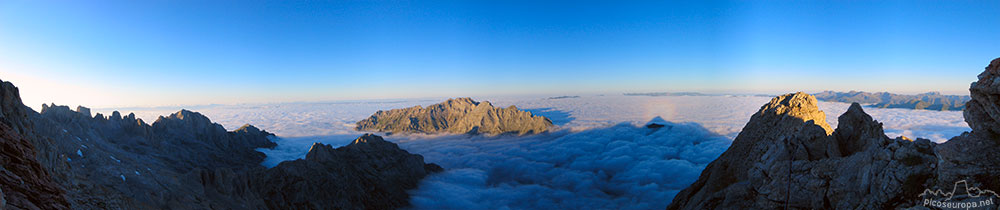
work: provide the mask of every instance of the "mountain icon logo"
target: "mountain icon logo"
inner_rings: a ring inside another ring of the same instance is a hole
[[[950,191],[939,189],[934,190],[930,189],[925,189],[922,193],[917,196],[923,200],[922,205],[926,207],[931,207],[943,209],[973,209],[994,207],[995,199],[1000,198],[1000,195],[994,191],[977,187],[971,186],[967,180],[959,180],[954,183]]]

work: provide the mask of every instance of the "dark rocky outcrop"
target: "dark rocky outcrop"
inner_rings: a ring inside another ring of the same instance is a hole
[[[386,141],[377,135],[365,134],[346,146],[337,148],[317,143],[312,146],[305,159],[284,162],[264,173],[258,186],[267,206],[271,209],[392,209],[408,205],[407,190],[416,188],[419,181],[430,173],[443,171],[441,167],[435,164],[425,164],[422,156],[409,153],[399,148],[396,144]]]
[[[906,95],[883,92],[872,93],[857,91],[844,92],[824,91],[813,95],[819,100],[838,102],[871,104],[872,107],[887,108],[927,109],[928,110],[961,110],[965,108],[964,103],[970,100],[970,96],[960,95],[943,95],[937,92],[931,92],[914,95]]]
[[[678,194],[668,209],[773,209],[786,207],[808,209],[852,209],[856,208],[869,209],[883,208],[886,203],[892,206],[913,206],[917,200],[908,198],[921,192],[899,187],[910,182],[922,186],[931,172],[936,158],[932,151],[934,144],[925,139],[910,141],[902,138],[890,139],[882,132],[881,125],[864,112],[859,104],[853,104],[846,113],[839,118],[838,128],[832,131],[825,122],[825,114],[816,107],[816,99],[804,93],[780,95],[764,106],[750,120],[727,151],[707,166],[698,180],[688,188]]]
[[[44,170],[35,158],[35,149],[33,145],[23,138],[6,123],[0,123],[0,189],[1,209],[9,205],[14,209],[67,209],[69,205],[62,190],[57,183],[53,182],[48,172]]]
[[[86,107],[71,108],[52,104],[43,105],[41,112],[35,112],[21,103],[16,87],[7,82],[1,82],[0,90],[0,162],[0,209],[361,209],[401,208],[407,204],[405,190],[414,188],[419,180],[429,173],[442,170],[437,165],[425,164],[421,156],[410,154],[378,136],[365,135],[350,145],[338,149],[317,145],[306,159],[281,164],[269,170],[259,164],[266,157],[254,149],[275,147],[274,135],[247,124],[230,132],[199,113],[184,109],[149,124],[131,114],[123,115],[114,111],[109,117],[99,113],[92,115]]]
[[[1000,126],[1000,65],[1000,58],[994,60],[970,87],[971,97],[963,113],[972,130],[941,144],[935,144],[925,139],[911,140],[905,137],[891,139],[883,134],[882,125],[867,115],[859,104],[855,103],[838,119],[838,128],[831,133],[823,121],[822,112],[818,111],[813,97],[802,93],[790,94],[776,97],[753,116],[726,152],[706,167],[697,181],[677,195],[667,209],[771,209],[782,208],[805,209],[887,209],[917,207],[922,208],[919,195],[926,189],[951,189],[957,181],[964,180],[977,189],[1000,190],[1000,155],[994,151],[1000,150],[1000,138],[997,134]]]
[[[498,108],[487,102],[476,102],[469,98],[455,98],[442,103],[431,105],[425,108],[418,106],[377,112],[368,118],[356,123],[356,130],[367,131],[402,133],[459,133],[482,134],[497,134],[512,133],[520,135],[545,132],[553,126],[552,122],[547,118],[540,116],[536,116],[529,112],[520,110],[513,106],[506,108]]]

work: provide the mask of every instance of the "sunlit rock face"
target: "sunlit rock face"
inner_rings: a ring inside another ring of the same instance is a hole
[[[458,133],[481,134],[498,134],[511,133],[521,135],[548,131],[553,125],[549,119],[541,116],[536,116],[528,112],[520,110],[513,106],[502,108],[495,107],[489,102],[476,102],[469,98],[457,98],[448,100],[442,103],[431,105],[425,108],[419,106],[385,111],[379,111],[367,118],[356,123],[356,130],[367,131],[402,133]]]
[[[911,140],[904,137],[890,139],[884,135],[881,124],[867,115],[859,104],[852,104],[848,111],[839,117],[837,129],[831,133],[822,123],[812,123],[814,107],[809,106],[812,97],[798,93],[780,96],[765,105],[751,119],[729,149],[707,167],[696,182],[676,196],[668,209],[726,209],[823,208],[850,209],[903,208],[921,205],[918,195],[926,189],[950,189],[957,181],[964,180],[981,189],[1000,189],[1000,183],[994,180],[1000,173],[1000,156],[995,153],[1000,147],[1000,123],[1000,62],[1000,58],[994,60],[970,87],[971,99],[965,106],[964,117],[972,130],[939,145],[924,139]],[[794,109],[805,103],[805,108]],[[786,113],[780,110],[795,110]]]
[[[852,104],[848,111],[839,117],[837,130],[831,130],[825,122],[825,114],[816,107],[816,99],[808,94],[797,93],[778,96],[762,107],[758,113],[754,114],[728,150],[707,166],[698,180],[675,197],[668,209],[769,209],[789,207],[794,208],[883,208],[885,204],[904,206],[916,205],[916,200],[903,199],[920,193],[920,187],[913,188],[905,186],[924,186],[933,170],[933,165],[936,161],[933,151],[934,144],[924,138],[912,141],[901,138],[891,140],[882,133],[881,124],[865,113],[859,103]]]

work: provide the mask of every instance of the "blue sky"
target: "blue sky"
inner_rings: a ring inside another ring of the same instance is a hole
[[[351,1],[320,2],[292,1],[14,1],[0,1],[0,78],[18,85],[27,104],[36,108],[45,102],[102,107],[433,97],[536,94],[549,95],[659,91],[689,91],[743,93],[776,93],[796,91],[855,90],[912,93],[932,91],[966,95],[968,85],[990,60],[1000,55],[1000,1],[896,1],[880,2],[846,1],[820,2],[779,1],[759,2],[748,1],[686,2],[656,1]]]

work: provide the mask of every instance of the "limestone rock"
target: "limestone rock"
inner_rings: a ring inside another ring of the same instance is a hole
[[[425,108],[418,106],[377,112],[368,118],[356,123],[356,129],[363,131],[391,132],[396,133],[450,133],[495,134],[514,133],[520,135],[545,132],[554,125],[548,118],[533,115],[529,112],[520,110],[513,106],[506,108],[498,108],[487,102],[476,102],[469,98],[455,98],[442,103],[431,105]]]
[[[21,104],[16,87],[6,82],[0,84],[0,157],[0,198],[12,209],[357,209],[381,209],[403,207],[407,201],[406,190],[415,188],[420,179],[430,173],[442,170],[438,165],[424,163],[422,156],[411,154],[377,136],[366,134],[350,145],[335,149],[326,145],[316,145],[306,159],[283,163],[271,170],[261,166],[264,155],[255,149],[275,147],[274,135],[251,125],[245,125],[231,132],[197,112],[182,110],[148,124],[131,113],[124,116],[116,111],[108,117],[98,113],[92,117],[89,109],[80,106],[73,110],[66,106],[44,104],[39,114]]]
[[[885,136],[882,125],[865,113],[859,103],[852,104],[848,111],[838,118],[838,128],[831,133],[822,129],[803,129],[803,121],[817,118],[810,97],[798,97],[780,96],[764,106],[747,124],[727,151],[707,166],[697,181],[676,196],[668,209],[774,209],[778,208],[815,209],[873,209],[922,208],[918,195],[926,189],[951,189],[956,181],[965,181],[977,189],[1000,190],[1000,182],[995,180],[1000,174],[1000,130],[1000,58],[994,60],[970,87],[971,98],[965,106],[964,115],[972,130],[939,145],[920,138],[914,140],[904,137],[892,139]],[[795,103],[806,105],[799,109],[783,108]],[[790,98],[792,102],[780,102]],[[795,110],[783,112],[771,110]]]
[[[68,209],[69,205],[64,196],[64,191],[51,178],[49,174],[37,161],[35,157],[35,147],[5,123],[0,123],[0,190],[4,190],[0,196],[4,200],[0,207],[11,206],[15,209]]]
[[[978,81],[972,83],[969,90],[972,99],[966,103],[966,110],[963,114],[966,121],[974,132],[984,135],[996,135],[1000,134],[1000,58],[996,58],[986,67],[985,71],[978,75]]]
[[[840,119],[838,129],[832,132],[825,122],[825,115],[816,106],[816,99],[804,93],[796,93],[776,97],[762,107],[750,120],[727,151],[707,166],[697,181],[677,195],[667,209],[776,209],[780,208],[809,209],[870,209],[914,206],[917,200],[908,198],[915,195],[929,183],[936,158],[933,153],[934,144],[925,139],[916,140],[890,139],[882,133],[881,125],[864,112],[859,104],[854,104]]]
[[[1000,150],[1000,114],[1000,57],[992,61],[978,77],[978,81],[972,83],[970,89],[972,99],[966,104],[966,108],[963,113],[965,120],[973,130],[952,138],[936,147],[935,152],[941,160],[936,179],[939,185],[946,185],[961,180],[966,180],[973,183],[983,184],[980,188],[1000,191],[1000,182],[995,178],[1000,176],[1000,153],[995,152]]]
[[[416,188],[419,181],[428,174],[442,171],[441,167],[434,164],[425,164],[421,155],[411,154],[401,149],[395,144],[384,140],[378,136],[366,133],[349,145],[334,149],[330,146],[317,143],[313,145],[305,159],[284,162],[264,173],[262,180],[258,185],[269,209],[393,209],[408,205],[407,190]]]

